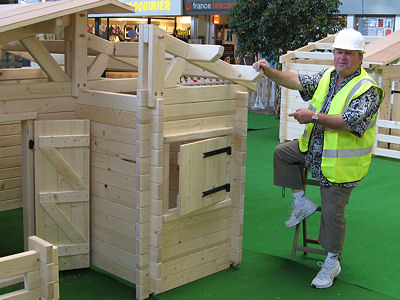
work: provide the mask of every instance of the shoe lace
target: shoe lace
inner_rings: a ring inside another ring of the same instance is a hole
[[[321,269],[317,275],[317,277],[321,278],[325,277],[328,277],[330,273],[329,270],[328,266],[324,263],[322,261],[318,261],[320,262],[317,262],[317,265],[322,268]]]

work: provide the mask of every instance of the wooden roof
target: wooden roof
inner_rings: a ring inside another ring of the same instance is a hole
[[[88,11],[88,13],[98,14],[103,13],[130,13],[135,12],[133,8],[123,3],[116,0],[61,0],[59,1],[43,2],[27,4],[20,4],[0,5],[0,33],[14,29],[38,23],[78,12],[83,11]]]
[[[384,65],[390,64],[400,58],[400,31],[396,31],[371,43],[366,46],[366,53],[364,56],[364,62],[366,63]]]

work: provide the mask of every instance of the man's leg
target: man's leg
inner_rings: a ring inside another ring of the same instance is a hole
[[[321,269],[321,270],[312,282],[312,286],[319,288],[329,288],[333,283],[333,279],[340,273],[341,269],[340,264],[338,259],[342,252],[345,236],[346,225],[345,216],[345,207],[348,203],[352,188],[348,188],[341,186],[335,186],[325,187],[321,186],[321,217],[319,238],[319,242],[324,249],[328,251],[328,255]]]
[[[274,184],[279,186],[291,188],[292,190],[294,199],[292,207],[292,212],[290,218],[284,223],[288,228],[296,225],[316,211],[317,207],[314,203],[305,197],[303,187],[303,176],[304,160],[305,154],[299,151],[298,141],[292,141],[290,142],[284,143],[277,146],[274,152]]]

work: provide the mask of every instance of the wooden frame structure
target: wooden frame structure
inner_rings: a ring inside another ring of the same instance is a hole
[[[4,300],[19,299],[60,299],[59,290],[58,252],[57,247],[35,236],[31,236],[29,239],[28,251],[0,258],[0,286],[1,288],[19,283],[24,281],[24,289],[19,290],[1,295],[0,299]]]
[[[399,110],[400,100],[398,92],[399,90],[400,70],[399,64],[400,52],[398,45],[400,38],[400,32],[398,31],[384,37],[365,37],[367,42],[366,51],[364,55],[363,66],[370,75],[377,82],[379,86],[385,90],[385,98],[380,108],[377,124],[377,132],[373,154],[400,159],[400,155],[399,120],[400,122]],[[312,74],[327,68],[333,66],[332,44],[334,40],[334,36],[330,36],[321,40],[307,45],[294,51],[289,52],[285,55],[281,56],[280,61],[283,65],[283,70],[306,74]],[[303,101],[297,91],[282,88],[281,101],[280,142],[288,140],[297,139],[304,130],[304,125],[300,125],[293,119],[288,117],[288,114],[301,107],[306,107],[309,105]]]
[[[23,192],[25,235],[35,234],[59,246],[60,270],[87,267],[90,247],[90,263],[135,284],[137,299],[143,299],[240,263],[243,227],[247,117],[247,88],[255,90],[259,74],[251,67],[231,65],[221,61],[222,47],[210,45],[189,45],[167,34],[160,28],[150,25],[141,25],[139,43],[110,42],[86,32],[87,12],[126,12],[132,9],[114,0],[66,0],[28,5],[19,17],[0,18],[0,49],[36,61],[41,67],[1,71],[0,80],[0,122],[35,119],[22,126]],[[181,76],[218,77],[228,80],[231,84],[187,86],[179,85]],[[38,41],[35,34],[54,30],[56,24],[64,29],[64,41]],[[90,236],[85,226],[89,219],[86,213],[89,184],[90,188]],[[89,159],[80,157],[90,148],[90,166],[83,168]],[[90,145],[89,138],[86,122],[90,122]],[[34,182],[33,177],[33,161],[36,166]],[[47,160],[38,164],[39,157]],[[37,213],[33,213],[34,200]]]

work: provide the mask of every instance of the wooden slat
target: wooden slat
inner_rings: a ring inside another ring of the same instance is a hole
[[[206,222],[200,222],[186,227],[182,227],[178,230],[169,232],[164,234],[162,243],[163,247],[167,247],[190,241],[201,237],[207,235],[224,230],[228,230],[231,225],[231,215],[221,218],[208,219]]]
[[[51,163],[70,185],[70,186],[76,190],[80,190],[85,188],[85,186],[81,179],[75,172],[62,156],[56,149],[50,148],[42,148],[41,151],[43,154]]]
[[[86,190],[82,191],[76,191],[54,192],[43,192],[39,193],[40,201],[40,203],[45,204],[67,203],[76,202],[89,202],[89,197],[88,192],[89,191]]]
[[[209,130],[202,130],[190,132],[164,135],[164,143],[168,143],[182,141],[187,141],[197,139],[202,139],[220,136],[229,135],[233,133],[233,127],[228,127],[224,128],[217,128]]]
[[[0,201],[15,199],[21,199],[22,195],[22,189],[20,188],[17,188],[13,189],[4,191],[0,191]]]
[[[166,291],[184,284],[201,278],[225,269],[229,268],[230,264],[229,257],[226,256],[207,263],[182,272],[180,273],[169,276],[162,278],[162,291]]]
[[[1,279],[18,275],[33,271],[39,268],[39,261],[38,263],[39,256],[36,251],[27,251],[22,253],[17,254],[3,257],[0,258],[0,279]]]
[[[77,101],[79,104],[95,106],[104,108],[108,108],[116,110],[127,111],[132,112],[136,112],[137,108],[136,104],[137,100],[137,96],[133,95],[125,94],[121,94],[106,92],[97,91],[89,90],[83,90],[80,95],[79,99]]]
[[[132,268],[128,268],[124,265],[118,264],[114,261],[110,260],[110,259],[95,252],[93,252],[92,257],[91,263],[95,266],[108,271],[109,272],[123,279],[136,284],[137,280],[136,279],[136,269]]]
[[[61,136],[40,136],[38,137],[39,141],[39,148],[43,148],[56,147],[54,148],[63,147],[86,147],[90,145],[90,136],[88,135],[63,135]]]
[[[221,244],[221,245],[200,251],[193,254],[170,261],[162,264],[161,273],[162,277],[165,277],[188,270],[201,265],[222,257],[226,256],[229,252],[229,244]]]
[[[33,36],[21,40],[21,42],[24,46],[29,52],[35,60],[41,67],[46,73],[51,80],[57,82],[66,82],[70,81],[69,76],[65,73],[54,59],[49,53],[42,43],[35,37],[37,36]]]
[[[16,167],[0,169],[0,179],[4,179],[9,178],[19,177],[22,175],[21,171],[21,167],[19,166],[17,167]]]
[[[132,128],[128,128],[99,123],[91,121],[91,136],[96,137],[102,138],[113,141],[134,145],[136,144],[137,134],[137,130]]]
[[[131,239],[136,239],[135,224],[130,223],[123,220],[92,209],[91,214],[91,223],[104,228],[111,231],[118,233],[127,237]]]
[[[79,243],[83,243],[87,241],[87,238],[83,236],[77,228],[72,224],[70,219],[66,216],[58,206],[54,204],[43,204],[42,206],[43,208],[66,235],[74,242]]]
[[[119,188],[125,191],[132,192],[136,192],[136,185],[137,179],[134,177],[128,176],[120,173],[112,172],[108,170],[102,169],[95,167],[91,166],[91,173],[93,178],[96,178],[99,182],[103,182],[108,185],[117,188]]]
[[[0,201],[0,211],[6,211],[22,207],[22,198],[18,198],[16,199],[12,199]]]
[[[84,243],[82,244],[77,244],[63,245],[59,245],[57,246],[58,250],[58,254],[60,257],[65,256],[77,255],[88,254],[89,252],[89,243]]]
[[[233,86],[227,85],[218,85],[214,86],[203,86],[183,87],[179,87],[165,90],[164,96],[165,100],[165,106],[172,104],[187,103],[199,102],[208,101],[219,101],[226,100],[235,99],[235,90]]]
[[[88,70],[88,74],[87,75],[89,80],[99,79],[104,72],[108,66],[110,61],[110,56],[105,54],[100,53],[96,58],[91,65]]]
[[[115,42],[114,45],[114,54],[115,56],[128,57],[138,57],[138,51],[139,53],[138,47],[138,43],[136,42],[132,42],[128,43],[124,42]]]
[[[137,177],[136,168],[136,163],[125,159],[111,156],[102,154],[97,152],[91,152],[91,164],[92,166],[123,174],[133,177]]]
[[[45,79],[48,77],[47,76],[44,72],[44,71],[39,68],[33,67],[29,68],[24,68],[6,69],[2,69],[0,75],[0,81],[22,80],[35,79]]]
[[[108,79],[92,80],[88,81],[87,86],[88,89],[93,90],[108,92],[119,93],[124,93],[133,92],[137,91],[138,82],[138,78],[118,78],[114,79]]]
[[[400,151],[387,149],[377,148],[376,148],[373,153],[374,155],[388,157],[398,159],[400,159]]]
[[[136,200],[137,196],[136,193],[133,193],[109,186],[105,183],[101,182],[95,182],[92,177],[91,188],[91,194],[104,199],[123,205],[132,208],[136,208]]]
[[[71,96],[71,82],[46,82],[44,83],[23,83],[16,85],[9,84],[5,85],[0,85],[0,92],[2,100],[13,100],[26,99],[43,98],[60,97]]]
[[[12,113],[12,114],[19,113],[25,111],[34,111],[39,115],[45,113],[49,113],[70,112],[75,111],[75,100],[71,97],[56,97],[52,98],[30,99],[21,100],[17,100],[7,101],[4,104],[4,110],[7,114]]]
[[[166,105],[164,108],[164,122],[188,119],[201,118],[206,117],[226,115],[234,115],[236,109],[235,105],[236,101],[234,100],[228,100],[224,101],[216,101],[210,102],[192,103],[172,105]]]
[[[19,145],[21,144],[21,135],[17,134],[19,135],[0,136],[0,147],[5,147]]]
[[[174,121],[166,122],[164,124],[164,134],[166,135],[180,133],[191,132],[201,130],[209,130],[215,128],[227,127],[231,127],[233,120],[233,116],[229,115],[224,116],[208,117],[191,119]]]
[[[77,104],[77,109],[76,114],[78,118],[86,118],[99,123],[104,123],[116,126],[131,128],[136,128],[136,113],[134,112],[124,111],[116,109],[99,107],[99,106]]]
[[[114,54],[114,43],[106,40],[93,34],[87,34],[87,47],[90,49],[94,50],[99,53],[104,54],[108,56]]]
[[[214,62],[222,56],[223,52],[223,47],[218,45],[194,45],[188,44],[170,35],[165,34],[166,46],[166,52],[171,54],[191,61]]]
[[[18,121],[8,124],[4,124],[0,125],[0,136],[11,135],[21,134],[21,123]]]
[[[179,57],[174,57],[169,64],[167,68],[164,80],[164,84],[165,88],[168,88],[175,87],[177,83],[179,83],[180,79],[187,65],[187,61]]]
[[[105,228],[92,223],[91,226],[91,240],[95,239],[101,242],[123,250],[132,253],[136,253],[136,239],[132,239],[127,237],[128,236],[123,235],[118,232],[112,231]]]
[[[0,114],[0,122],[10,122],[26,120],[32,119],[36,119],[37,117],[37,113],[35,112],[27,112],[25,113],[4,114]],[[1,91],[1,87],[0,89]]]
[[[123,220],[130,223],[134,223],[136,220],[136,213],[137,213],[136,209],[133,209],[129,207],[107,200],[103,199],[93,196],[91,200],[91,208],[95,210],[103,213]]]
[[[41,289],[39,288],[35,289],[29,290],[20,290],[12,292],[2,295],[0,295],[0,299],[3,300],[24,300],[39,299],[41,295]]]
[[[137,154],[135,145],[123,143],[95,137],[92,137],[91,147],[93,151],[101,153],[107,155],[125,160],[128,162],[136,163],[136,154]]]
[[[22,182],[21,177],[15,177],[17,178],[13,178],[1,179],[0,182],[0,191],[2,191],[10,189],[18,188],[22,186]]]
[[[21,156],[21,146],[19,145],[15,146],[6,147],[8,146],[2,146],[2,148],[0,148],[0,159],[5,157],[20,156]]]

